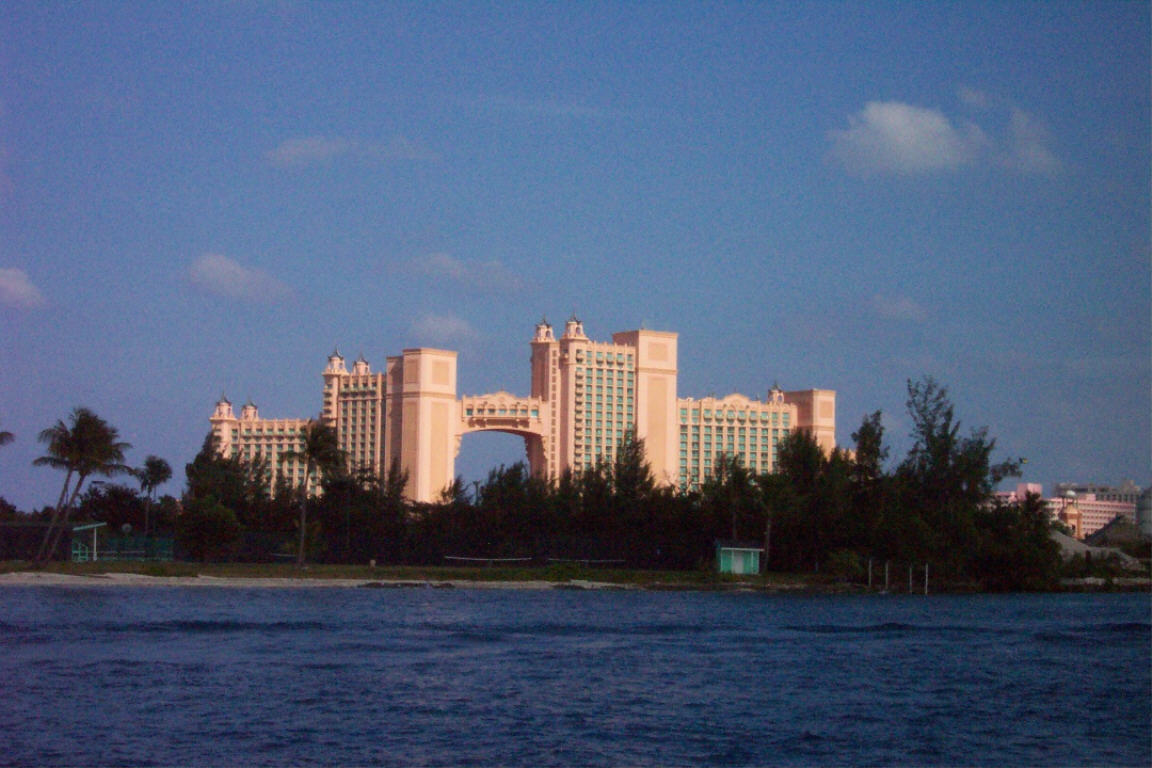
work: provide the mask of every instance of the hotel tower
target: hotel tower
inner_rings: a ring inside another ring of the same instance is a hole
[[[373,373],[362,356],[349,373],[338,351],[330,355],[325,372],[321,420],[334,428],[351,468],[380,473],[396,459],[408,475],[407,497],[417,501],[434,501],[455,478],[455,460],[464,434],[480,431],[501,431],[523,437],[532,473],[554,479],[567,470],[586,470],[602,458],[610,460],[630,430],[643,440],[654,475],[660,483],[693,489],[712,473],[721,456],[737,456],[756,473],[774,469],[778,441],[791,430],[807,430],[827,453],[835,446],[835,391],[819,389],[786,392],[774,387],[762,402],[735,393],[722,398],[679,398],[677,390],[677,333],[645,330],[615,333],[609,343],[589,340],[579,319],[569,318],[559,339],[545,320],[537,324],[532,342],[530,396],[521,397],[505,392],[457,397],[456,352],[418,347],[388,358],[384,372]],[[229,401],[222,397],[210,420],[220,453],[252,460],[263,456],[269,463],[269,480],[296,486],[303,482],[303,464],[278,457],[300,449],[300,434],[306,419],[261,419],[254,404],[246,403],[237,419]]]

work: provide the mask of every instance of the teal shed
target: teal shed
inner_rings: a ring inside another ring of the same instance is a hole
[[[718,572],[724,574],[747,575],[758,575],[761,571],[761,560],[765,549],[752,543],[734,542],[716,542],[716,562]]]

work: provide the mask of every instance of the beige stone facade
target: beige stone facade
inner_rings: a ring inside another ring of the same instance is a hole
[[[352,467],[382,473],[395,458],[408,474],[407,496],[416,501],[434,501],[455,479],[455,461],[464,435],[479,431],[501,431],[523,437],[530,467],[534,474],[554,478],[566,471],[591,468],[599,459],[611,459],[629,431],[643,440],[654,475],[661,484],[695,488],[712,472],[720,455],[739,456],[753,471],[768,472],[774,467],[778,441],[790,430],[807,429],[827,452],[835,447],[835,391],[820,389],[786,392],[774,387],[764,402],[737,395],[699,400],[678,397],[678,334],[644,329],[613,334],[611,342],[592,341],[585,335],[582,323],[573,316],[558,339],[546,320],[537,325],[531,344],[530,396],[523,397],[504,392],[457,397],[456,352],[416,347],[388,359],[384,373],[373,373],[362,357],[349,373],[338,353],[331,355],[325,370],[322,420],[334,426]],[[306,420],[261,420],[253,406],[236,419],[227,400],[221,400],[210,422],[222,453],[249,458],[298,449],[298,434]],[[299,485],[304,470],[289,461],[282,468],[284,480]]]

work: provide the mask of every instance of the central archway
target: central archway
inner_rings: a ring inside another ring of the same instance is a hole
[[[456,452],[458,456],[462,439],[467,434],[483,432],[496,432],[514,435],[524,440],[526,460],[532,473],[539,476],[546,474],[548,465],[544,437],[547,431],[549,411],[546,404],[538,398],[523,398],[502,391],[497,393],[461,398],[460,403],[460,420],[457,436]]]

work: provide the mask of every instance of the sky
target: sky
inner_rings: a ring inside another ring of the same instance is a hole
[[[847,447],[865,415],[881,409],[893,465],[910,446],[905,384],[930,375],[948,389],[963,431],[987,426],[999,459],[1024,457],[1026,482],[1152,483],[1152,248],[1150,244],[1150,11],[1147,2],[544,3],[58,2],[13,0],[0,4],[0,428],[16,435],[0,452],[0,495],[25,511],[54,503],[63,477],[31,463],[45,451],[37,433],[86,405],[119,429],[135,466],[154,453],[175,468],[165,492],[179,494],[217,398],[255,402],[264,417],[314,417],[321,407],[322,370],[333,347],[378,369],[407,346],[457,349],[460,393],[529,392],[529,339],[542,316],[559,328],[575,312],[593,340],[640,327],[679,333],[679,396],[765,395],[771,386],[837,390],[837,441]],[[456,468],[469,481],[525,457],[521,440],[509,435],[467,435]]]

